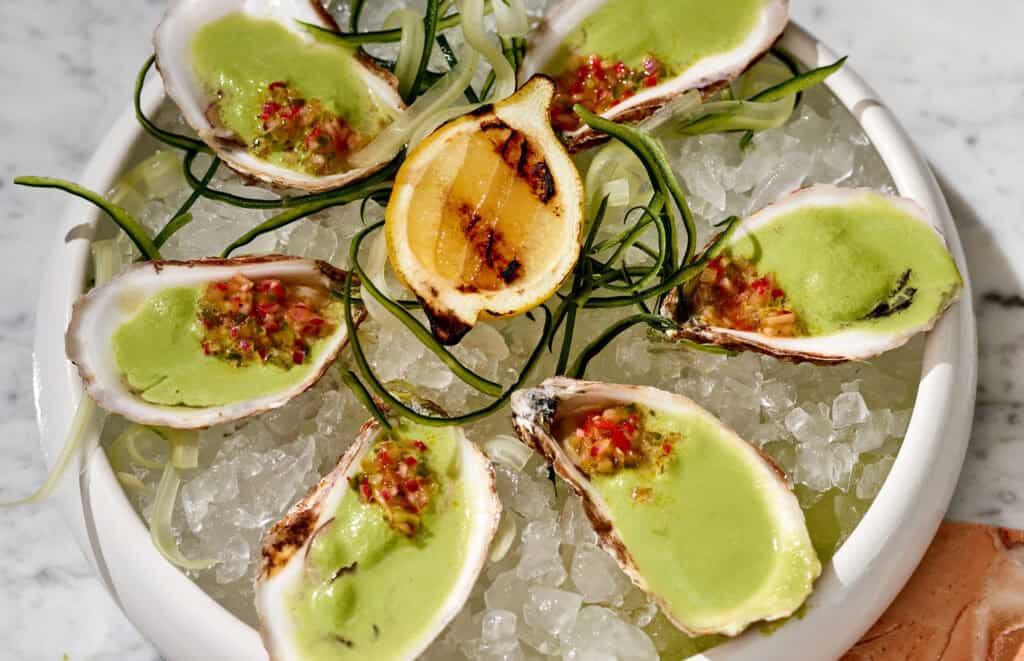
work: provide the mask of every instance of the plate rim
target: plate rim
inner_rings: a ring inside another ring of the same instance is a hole
[[[974,406],[977,365],[976,332],[969,273],[958,233],[943,195],[929,167],[893,113],[848,63],[825,84],[854,115],[882,158],[900,194],[922,203],[942,232],[965,280],[961,299],[942,318],[926,339],[922,376],[904,444],[883,487],[856,529],[832,558],[814,589],[805,615],[768,636],[745,635],[692,658],[708,661],[745,661],[792,660],[797,649],[803,659],[833,659],[853,645],[895,597],[922,557],[950,503],[966,453]],[[124,495],[97,440],[100,425],[94,420],[75,480],[65,479],[53,497],[85,556],[127,618],[168,658],[193,658],[197,651],[233,659],[267,658],[256,630],[238,619],[161,556],[151,544],[148,531]],[[41,283],[33,353],[34,400],[42,450],[48,469],[59,451],[74,412],[83,390],[73,365],[65,358],[63,337],[74,299],[83,291],[89,267],[89,246],[101,213],[80,200],[72,200],[63,213]],[[108,189],[146,136],[131,106],[120,116],[90,160],[80,181],[96,191]],[[821,66],[839,59],[834,52],[792,20],[779,43],[807,66]],[[162,87],[151,83],[143,97],[143,109],[152,114],[164,99]],[[137,589],[158,584],[160,590]],[[844,617],[833,617],[840,607]]]

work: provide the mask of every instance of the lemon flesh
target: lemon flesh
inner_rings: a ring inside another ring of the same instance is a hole
[[[504,102],[448,123],[415,149],[397,175],[395,190],[387,211],[387,238],[393,267],[406,284],[423,301],[436,336],[444,342],[455,343],[481,317],[511,316],[529,309],[549,298],[573,268],[578,255],[582,217],[582,185],[574,165],[550,128],[546,111],[553,89],[548,79],[536,78]]]

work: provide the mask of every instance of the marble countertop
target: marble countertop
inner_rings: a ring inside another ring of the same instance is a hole
[[[794,17],[840,52],[851,53],[851,62],[895,111],[931,161],[950,202],[968,258],[979,325],[980,378],[974,430],[967,461],[950,512],[951,517],[1024,528],[1024,233],[1024,187],[1019,183],[1024,160],[1024,50],[1019,41],[1024,5],[1014,0],[965,3],[952,0],[865,0],[857,2],[793,2]],[[53,239],[52,225],[67,201],[60,194],[14,189],[10,180],[17,174],[44,174],[75,179],[115,118],[129,102],[135,71],[150,51],[149,34],[163,11],[164,0],[53,0],[49,2],[0,2],[0,85],[6,101],[0,108],[0,255],[4,268],[0,289],[0,501],[26,494],[45,477],[32,401],[31,351],[39,267]],[[0,660],[105,659],[127,661],[159,658],[156,652],[134,629],[106,595],[51,505],[0,509],[0,586]]]

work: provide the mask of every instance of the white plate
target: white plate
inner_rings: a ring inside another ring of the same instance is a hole
[[[699,658],[719,661],[832,660],[851,646],[890,603],[920,560],[945,512],[954,489],[966,449],[974,405],[977,358],[974,317],[964,255],[949,210],[930,169],[891,112],[848,64],[827,81],[832,91],[857,118],[885,162],[900,194],[918,201],[937,223],[966,281],[961,303],[954,305],[927,338],[921,381],[907,435],[888,479],[858,527],[834,557],[817,584],[806,614],[767,637],[755,632],[711,650]],[[257,632],[224,609],[161,556],[151,544],[147,529],[127,501],[101,449],[91,450],[76,481],[66,480],[56,497],[76,539],[119,606],[164,656],[173,661],[204,659],[252,661],[266,658]],[[89,241],[100,215],[81,201],[72,202],[60,225],[57,243],[43,276],[34,358],[35,394],[42,446],[49,465],[60,449],[82,391],[77,374],[64,355],[63,334],[70,317],[72,303],[84,289],[89,265]],[[130,108],[118,121],[90,162],[81,183],[94,190],[106,191],[147,141]],[[787,31],[781,44],[807,66],[820,66],[837,60],[836,54],[794,24]],[[160,86],[153,84],[143,101],[150,113],[163,101]]]

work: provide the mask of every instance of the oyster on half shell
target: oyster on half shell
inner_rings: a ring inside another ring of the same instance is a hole
[[[392,73],[380,68],[361,49],[325,41],[305,30],[298,21],[336,31],[338,26],[317,0],[175,0],[168,9],[154,36],[157,64],[168,96],[177,104],[185,120],[228,166],[242,174],[276,186],[316,192],[334,189],[372,174],[386,163],[356,166],[348,160],[406,109]]]
[[[520,438],[542,454],[576,492],[604,550],[614,558],[635,584],[655,599],[665,614],[676,626],[690,634],[738,634],[753,622],[788,617],[804,602],[821,570],[799,505],[784,475],[770,460],[689,399],[649,387],[579,381],[558,377],[512,395],[513,423]]]
[[[184,261],[154,261],[137,264],[76,301],[66,337],[66,353],[78,369],[87,393],[104,409],[144,425],[194,429],[248,417],[281,406],[313,385],[324,373],[348,340],[339,303],[331,292],[340,291],[346,274],[325,262],[294,257],[270,256]]]
[[[262,561],[256,582],[256,602],[264,643],[272,660],[325,659],[413,659],[421,653],[463,607],[484,564],[501,514],[492,465],[459,428],[426,427],[404,422],[388,433],[371,420],[333,470],[269,530],[263,541]]]
[[[699,276],[666,297],[661,311],[681,324],[669,336],[741,350],[752,350],[791,360],[830,363],[868,359],[905,344],[912,336],[929,330],[961,293],[963,282],[956,264],[924,209],[910,200],[862,189],[817,185],[796,192],[744,219],[730,238],[714,248],[713,257]]]
[[[608,138],[580,124],[571,106],[576,102],[605,117],[618,122],[638,122],[655,113],[675,97],[696,89],[706,98],[728,85],[771,48],[789,22],[788,0],[672,0],[564,0],[551,9],[530,40],[519,78],[525,80],[535,73],[546,73],[558,81],[559,91],[552,109],[552,120],[572,152]]]

